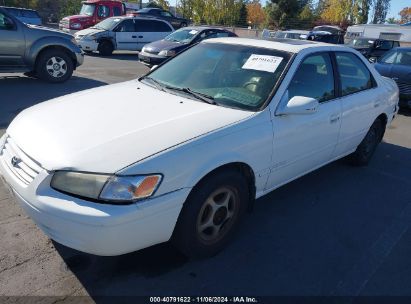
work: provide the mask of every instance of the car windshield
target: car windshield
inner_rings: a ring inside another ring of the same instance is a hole
[[[95,4],[83,4],[81,9],[80,11],[80,15],[82,15],[93,16],[95,8]]]
[[[207,98],[208,102],[223,106],[255,111],[259,109],[271,95],[291,57],[291,54],[283,51],[242,45],[236,45],[220,43],[208,43],[199,44],[175,57],[165,64],[156,69],[146,77],[141,78],[141,81],[167,91],[178,94],[188,93],[200,95]]]
[[[112,30],[119,24],[122,19],[114,17],[112,18],[110,18],[106,19],[99,23],[92,27],[94,28],[108,30]]]
[[[168,41],[174,41],[182,43],[187,43],[191,41],[199,32],[198,30],[192,29],[181,29],[179,30],[178,30],[169,35],[165,38],[164,39]]]
[[[371,47],[375,41],[368,39],[361,38],[363,39],[354,38],[348,43],[347,44],[347,45],[357,47]]]

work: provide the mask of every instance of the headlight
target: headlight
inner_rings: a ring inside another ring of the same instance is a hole
[[[81,24],[79,23],[72,23],[71,25],[70,23],[70,28],[73,29],[80,29],[81,28]]]
[[[171,57],[172,56],[176,55],[176,52],[173,50],[163,50],[161,51],[160,51],[158,55],[163,56]]]
[[[121,176],[98,174],[81,173],[77,172],[61,171],[57,171],[54,175],[51,182],[51,187],[56,190],[81,197],[115,203],[131,203],[138,200],[150,197],[154,194],[161,182],[162,178],[161,174],[134,176]]]

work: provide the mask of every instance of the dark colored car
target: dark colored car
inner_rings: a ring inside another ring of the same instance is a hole
[[[311,31],[307,36],[307,40],[317,41],[326,43],[335,44],[344,44],[344,32],[334,33],[335,32],[323,31]]]
[[[161,40],[145,45],[139,55],[139,60],[144,63],[150,65],[157,65],[193,45],[205,39],[224,37],[237,37],[237,35],[232,32],[225,29],[206,27],[185,27],[172,33],[162,40]]]
[[[30,9],[21,8],[7,7],[2,7],[15,17],[22,22],[27,24],[38,25],[42,25],[42,20],[37,11]]]
[[[372,62],[375,62],[386,53],[390,50],[401,45],[398,41],[390,40],[378,39],[366,38],[363,37],[359,38],[355,38],[345,45],[356,49],[368,59]]]
[[[411,47],[401,47],[399,48],[395,48],[386,53],[383,57],[381,57],[375,65],[375,67],[379,73],[383,76],[391,78],[396,82],[399,88],[400,92],[400,107],[406,107],[411,108]]]
[[[168,21],[175,29],[185,27],[189,24],[189,20],[182,18],[177,17],[175,16],[170,12],[162,9],[156,8],[144,8],[139,10],[134,14],[136,15],[147,16],[147,15],[151,16]]]
[[[84,57],[83,53],[72,36],[68,34],[56,30],[25,24],[10,14],[0,6],[0,73],[25,73],[44,80],[55,83],[64,82],[70,78],[74,69],[83,63]]]

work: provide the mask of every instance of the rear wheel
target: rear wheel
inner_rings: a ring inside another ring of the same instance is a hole
[[[186,22],[182,22],[180,25],[180,28],[187,27],[187,23]]]
[[[381,141],[384,133],[384,127],[383,123],[380,119],[376,119],[363,140],[357,148],[355,152],[351,154],[348,158],[351,164],[358,166],[364,166],[368,164],[372,157],[378,145]]]
[[[98,48],[99,53],[104,56],[108,56],[112,55],[112,54],[114,50],[113,44],[109,41],[105,40],[105,41],[100,42]]]
[[[37,76],[42,80],[54,83],[59,83],[67,81],[71,77],[73,73],[74,67],[73,61],[68,54],[61,50],[55,50],[51,49],[53,50],[48,50],[41,54],[37,62],[35,74]]]
[[[193,258],[209,257],[218,253],[231,239],[244,215],[249,198],[248,193],[248,185],[246,180],[240,173],[230,169],[207,178],[194,188],[184,205],[179,217],[173,237],[173,243],[186,255]]]

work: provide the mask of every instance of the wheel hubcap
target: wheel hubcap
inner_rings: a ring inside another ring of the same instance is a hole
[[[201,240],[207,243],[213,243],[223,238],[230,229],[234,221],[234,219],[237,213],[238,203],[238,197],[233,190],[227,187],[222,187],[211,194],[204,203],[200,211],[197,222],[197,231]]]
[[[59,78],[64,76],[67,72],[67,64],[65,60],[59,57],[55,56],[56,57],[52,57],[47,61],[46,65],[46,69],[49,74],[50,75],[55,78]]]

